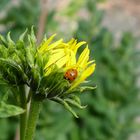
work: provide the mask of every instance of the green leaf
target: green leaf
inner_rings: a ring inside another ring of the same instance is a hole
[[[4,118],[13,116],[18,115],[24,113],[25,110],[17,106],[6,104],[6,103],[2,101],[0,104],[0,118]]]
[[[54,97],[56,98],[53,98],[53,100],[63,105],[64,105],[65,108],[70,112],[77,118],[79,118],[75,112],[66,101],[58,97]]]
[[[10,45],[14,46],[15,44],[11,38],[10,33],[9,31],[7,35],[7,40],[9,44]]]
[[[30,67],[33,67],[34,65],[34,55],[33,48],[29,47],[28,47],[24,50],[26,50],[26,59]]]
[[[36,38],[34,31],[34,26],[32,26],[31,29],[31,38],[34,43],[37,41]]]
[[[82,92],[86,90],[93,90],[97,88],[97,85],[96,85],[92,87],[88,86],[86,86],[80,87],[80,91]]]
[[[19,40],[20,41],[22,41],[23,42],[26,34],[27,34],[28,29],[27,29],[20,35]]]
[[[81,109],[87,108],[85,107],[87,106],[83,106],[74,100],[72,99],[64,99],[64,101],[72,105]]]
[[[23,72],[22,68],[15,62],[13,60],[0,58],[0,62],[4,62],[3,63],[8,65],[15,69],[19,72]]]
[[[37,39],[36,38],[34,31],[34,27],[32,25],[31,31],[31,35],[28,35],[28,41],[29,41],[31,46],[36,44]]]
[[[81,104],[81,101],[79,97],[73,94],[70,96],[71,97],[69,98],[73,100],[79,104]]]
[[[7,49],[8,47],[8,45],[5,39],[1,34],[0,36],[0,43],[2,43]]]

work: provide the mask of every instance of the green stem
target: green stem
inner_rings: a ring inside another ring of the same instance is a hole
[[[20,105],[24,110],[25,108],[25,112],[24,113],[20,115],[20,140],[26,140],[24,139],[25,137],[25,132],[27,121],[27,109],[26,94],[26,90],[25,92],[26,88],[25,90],[26,87],[25,86],[21,86],[20,89]]]
[[[25,136],[25,140],[33,140],[34,134],[36,127],[37,122],[39,115],[41,106],[41,102],[43,101],[39,101],[35,100],[32,96],[31,103],[29,112],[29,116],[27,124],[26,132]]]

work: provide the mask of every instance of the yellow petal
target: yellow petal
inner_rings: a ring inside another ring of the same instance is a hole
[[[81,74],[81,75],[77,80],[73,82],[69,90],[71,90],[76,87],[80,84],[88,77],[94,72],[96,64],[95,63],[91,65]]]
[[[55,33],[54,35],[53,35],[44,42],[42,46],[40,46],[39,51],[41,53],[45,50],[52,41],[56,35]]]
[[[49,69],[48,67],[45,73],[45,76],[49,75],[52,71],[53,70],[50,66]]]
[[[89,59],[89,52],[88,45],[81,54],[78,60],[77,65],[81,70],[81,68],[84,69],[86,67]]]
[[[76,58],[74,52],[71,50],[66,51],[68,52],[67,55],[68,53],[68,58],[69,58],[67,63],[66,66],[67,67],[71,66],[76,65]]]
[[[64,52],[65,54],[65,49],[63,48],[59,49],[55,49],[50,51],[52,53],[50,54],[55,54],[60,52]]]
[[[59,60],[65,56],[65,55],[64,51],[60,51],[60,52],[54,54],[50,56],[49,60],[50,61],[46,64],[45,69],[51,65],[55,63]]]
[[[43,50],[45,51],[48,50],[46,51],[56,48],[62,43],[63,39],[61,39],[53,43]]]
[[[59,60],[56,62],[56,64],[58,68],[62,68],[67,62],[68,60],[68,56],[65,56],[63,57]]]
[[[75,40],[73,37],[67,44],[70,45],[72,45]]]
[[[95,62],[95,60],[92,60],[88,62],[87,65],[87,66]]]
[[[81,42],[80,42],[74,47],[76,48],[73,48],[74,53],[76,54],[78,49],[80,49],[78,48],[85,44],[87,43],[84,41]]]
[[[75,47],[77,43],[77,40],[74,39],[72,43],[69,45],[69,49],[74,50]]]

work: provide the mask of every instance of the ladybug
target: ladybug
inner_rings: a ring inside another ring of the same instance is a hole
[[[73,69],[68,69],[65,74],[64,77],[66,79],[70,81],[68,82],[72,82],[77,78],[78,74],[78,71],[77,70],[72,68]]]

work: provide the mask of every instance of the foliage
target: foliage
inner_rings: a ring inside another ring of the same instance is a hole
[[[89,106],[89,113],[85,115],[84,113],[82,119],[83,124],[83,128],[86,128],[86,132],[87,138],[83,139],[89,139],[89,137],[93,137],[99,140],[107,140],[105,139],[113,140],[111,139],[119,140],[123,140],[128,138],[129,134],[135,130],[134,122],[135,118],[139,113],[137,106],[139,106],[139,99],[138,97],[139,91],[136,85],[136,79],[137,81],[136,72],[137,67],[135,62],[138,61],[134,59],[135,54],[133,46],[134,46],[134,40],[132,36],[128,33],[124,34],[123,38],[119,45],[115,49],[115,47],[112,41],[112,35],[107,32],[108,31],[103,30],[99,36],[94,40],[94,44],[96,48],[94,50],[96,53],[96,61],[98,65],[97,70],[95,75],[98,87],[95,93],[89,94],[84,96],[85,101]],[[94,124],[95,125],[91,125],[91,123]]]
[[[20,3],[15,5],[12,3],[13,2],[8,0],[6,1],[4,0],[1,4],[2,7],[5,7],[5,10],[4,8],[0,9],[1,11],[6,12],[5,16],[1,19],[0,20],[0,24],[4,25],[5,27],[5,29],[3,33],[4,34],[6,35],[9,31],[10,29],[14,35],[13,36],[13,40],[18,39],[19,35],[27,28],[31,28],[32,25],[35,25],[35,27],[37,26],[37,22],[39,13],[39,1],[37,0],[20,0],[16,2]]]
[[[93,92],[85,92],[82,96],[82,102],[86,105],[87,103],[88,107],[83,111],[78,111],[80,118],[78,119],[73,118],[70,114],[66,112],[59,106],[55,103],[45,102],[43,108],[41,112],[40,118],[37,129],[36,140],[40,139],[41,140],[45,139],[52,140],[88,140],[92,139],[101,140],[127,140],[130,134],[136,130],[137,125],[134,120],[139,114],[139,108],[140,102],[138,97],[139,91],[136,85],[137,75],[138,61],[138,57],[139,53],[136,53],[135,44],[136,41],[130,33],[124,33],[120,42],[116,45],[112,34],[108,30],[103,28],[100,23],[102,18],[102,11],[98,11],[96,7],[97,0],[88,0],[85,3],[85,7],[90,15],[89,19],[78,18],[78,28],[75,32],[75,37],[81,40],[85,40],[87,41],[92,52],[91,56],[92,58],[93,53],[96,60],[97,66],[96,72],[91,79],[92,84],[97,83],[98,88]],[[46,24],[46,28],[48,27],[51,29],[47,29],[55,32],[59,26],[53,18],[57,14],[54,9],[49,16],[49,21],[47,26]],[[31,20],[27,24],[22,24],[22,28],[15,27],[14,26],[15,34],[23,28],[30,27],[33,23],[37,23],[36,17],[34,21],[33,18],[37,16],[33,12]],[[8,123],[7,125],[8,120],[0,120],[3,125],[6,121],[5,135],[1,135],[0,138],[1,140],[12,128]],[[63,13],[67,16],[67,14],[71,15],[78,10],[74,7],[67,10],[67,11]],[[19,18],[23,18],[24,22],[25,23],[26,19],[26,14],[22,13],[22,17],[17,16],[15,20],[17,24],[21,22]],[[9,22],[3,20],[4,24]],[[17,14],[21,16],[21,11]],[[0,131],[4,130],[0,127]],[[12,20],[7,17],[10,21]],[[38,7],[37,5],[33,7]]]
[[[95,73],[94,77],[98,87],[94,93],[90,94],[84,94],[85,103],[90,105],[88,106],[89,110],[87,114],[82,114],[81,120],[83,127],[83,135],[81,139],[85,140],[91,138],[99,140],[121,140],[128,139],[130,132],[133,132],[135,129],[135,122],[134,124],[135,117],[139,115],[138,107],[140,103],[138,96],[139,90],[136,83],[137,79],[136,69],[138,69],[138,54],[136,55],[137,49],[136,51],[135,44],[136,40],[130,33],[126,33],[122,36],[122,40],[116,46],[113,39],[113,35],[108,31],[100,26],[100,11],[99,13],[95,7],[91,7],[93,1],[89,1],[89,11],[96,15],[90,14],[90,21],[79,21],[79,28],[76,36],[80,39],[84,39],[88,41],[91,50],[94,50],[95,57],[97,65],[96,73]],[[93,29],[95,31],[89,30],[87,28]]]

